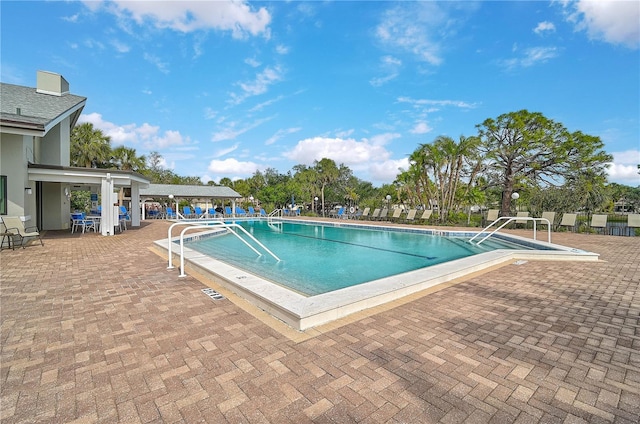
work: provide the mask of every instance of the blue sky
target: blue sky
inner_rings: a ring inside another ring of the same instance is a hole
[[[541,113],[573,130],[601,137],[614,159],[608,180],[634,186],[640,185],[636,167],[640,160],[640,3],[636,1],[598,1],[387,2],[383,1],[275,1],[269,2],[169,1],[1,1],[1,81],[34,87],[37,69],[61,73],[70,84],[71,92],[89,98],[80,121],[92,123],[111,137],[112,146],[125,145],[143,154],[158,150],[167,167],[179,175],[200,177],[203,181],[251,177],[256,171],[272,167],[285,174],[296,164],[311,165],[325,156],[350,167],[355,175],[376,185],[392,182],[412,151],[442,135],[457,137],[476,135],[476,125],[505,113],[524,109]]]

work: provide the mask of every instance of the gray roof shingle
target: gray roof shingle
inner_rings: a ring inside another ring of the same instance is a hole
[[[241,198],[243,196],[227,186],[211,186],[181,185],[159,184],[150,184],[148,188],[140,189],[140,197],[166,197],[172,194],[173,195],[178,198]]]
[[[4,83],[0,83],[0,120],[3,125],[33,129],[44,130],[48,124],[71,111],[86,102],[86,97],[69,94],[64,94],[60,96],[39,93],[33,88]],[[71,122],[72,126],[75,124],[79,111],[77,111]]]

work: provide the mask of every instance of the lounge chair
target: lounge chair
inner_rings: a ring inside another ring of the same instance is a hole
[[[640,228],[640,214],[630,214],[628,215],[627,216],[627,223],[625,227],[624,228],[625,233],[630,236],[631,236],[635,229]]]
[[[362,219],[367,219],[369,217],[370,211],[370,207],[367,207],[363,210],[362,214],[357,218]]]
[[[391,217],[392,220],[398,221],[401,215],[403,210],[400,208],[396,208],[393,213]]]
[[[197,206],[195,207],[194,208],[194,214],[196,218],[201,219],[205,218],[205,214],[202,209],[201,207]]]
[[[550,224],[550,228],[554,228],[554,222],[556,213],[552,211],[544,211],[542,214],[541,218],[547,219],[548,220]],[[537,224],[538,226],[543,225],[547,225],[545,221],[539,221]]]
[[[487,211],[487,213],[485,225],[488,225],[492,223],[499,218],[499,212],[501,212],[497,209],[491,209]]]
[[[171,207],[167,207],[166,210],[166,218],[169,219],[176,219],[177,217],[176,213],[175,213]]]
[[[248,209],[248,215],[252,217],[258,216],[255,210],[252,206],[249,206]]]
[[[232,210],[230,206],[225,206],[224,209],[224,216],[227,217],[231,217],[233,215]]]
[[[215,208],[209,208],[208,211],[207,216],[208,214],[208,218],[213,218],[222,217],[223,215],[216,211]]]
[[[266,209],[260,208],[260,216],[263,217],[268,217],[268,215],[265,210]]]
[[[524,219],[517,219],[516,218],[514,228],[515,226],[516,229],[519,224],[523,224],[525,229],[526,227],[527,229],[528,220]],[[527,211],[519,211],[521,212],[517,212],[516,217],[519,218],[525,218],[529,217],[529,212]]]
[[[432,214],[433,210],[431,209],[425,209],[419,219],[422,221],[428,221],[430,218]]]
[[[371,220],[377,220],[381,212],[381,209],[377,208],[376,208],[371,215]]]
[[[607,220],[607,215],[602,214],[598,214],[596,215],[592,215],[592,219],[590,224],[590,228],[595,230],[597,231],[599,230],[602,234],[606,234]]]
[[[387,220],[388,212],[388,208],[383,208],[378,217],[378,220]]]
[[[242,208],[240,207],[236,207],[235,210],[236,216],[242,217],[246,217],[247,215],[246,211]]]
[[[411,222],[415,221],[415,218],[417,213],[417,209],[410,209],[408,212],[406,218],[405,216],[405,221],[407,222]]]
[[[25,227],[24,224],[20,218],[16,216],[5,216],[1,218],[5,227],[2,243],[3,245],[5,236],[9,237],[9,245],[13,240],[13,249],[15,249],[15,239],[20,238],[20,245],[25,249],[25,239],[32,237],[36,237],[39,239],[42,246],[44,245],[40,234],[36,226]]]
[[[183,209],[183,214],[184,218],[195,218],[196,216],[192,210],[190,206],[184,206]]]
[[[565,227],[570,228],[572,229],[570,230],[575,232],[576,228],[576,226],[577,214],[573,213],[565,213],[562,217],[559,227],[561,228]]]

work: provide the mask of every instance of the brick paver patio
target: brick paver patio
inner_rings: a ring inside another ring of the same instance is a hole
[[[178,278],[177,270],[166,270],[166,261],[152,250],[151,240],[165,238],[168,222],[152,221],[113,237],[48,231],[44,244],[0,253],[1,275],[0,415],[2,423],[193,423],[197,422],[226,423],[559,423],[602,422],[639,423],[640,417],[640,237],[627,237],[554,233],[554,242],[602,254],[599,262],[530,262],[509,265],[394,307],[305,334],[291,335],[228,299],[214,300],[202,293],[203,284],[193,276]]]

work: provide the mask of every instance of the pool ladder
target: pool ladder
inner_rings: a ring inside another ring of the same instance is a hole
[[[190,223],[179,222],[171,225],[168,230],[168,269],[174,268],[172,262],[172,249],[171,232],[174,226],[184,225],[188,226],[182,230],[180,234],[180,277],[185,277],[186,275],[184,271],[184,236],[187,231],[194,229],[211,229],[217,227],[225,228],[226,230],[234,235],[247,246],[260,256],[262,255],[258,250],[243,238],[235,231],[232,229],[239,229],[246,236],[270,255],[279,262],[280,258],[278,257],[245,229],[238,224],[232,223],[227,223],[218,220],[214,221],[201,221],[196,224],[192,222]]]
[[[546,218],[522,217],[510,217],[506,216],[504,217],[500,217],[491,223],[480,232],[474,236],[469,240],[469,243],[472,243],[476,238],[485,233],[488,229],[492,227],[502,220],[506,221],[483,238],[475,244],[479,245],[494,234],[507,225],[512,222],[521,223],[520,221],[533,221],[533,239],[537,241],[537,228],[536,223],[539,221],[547,224],[548,239],[548,243],[551,243],[551,225],[550,221]]]

